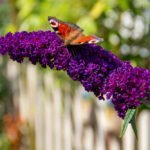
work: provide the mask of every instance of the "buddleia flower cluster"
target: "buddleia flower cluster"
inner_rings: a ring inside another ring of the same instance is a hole
[[[68,75],[72,78],[72,80],[78,81],[84,86],[85,90],[92,92],[101,100],[105,97],[110,100],[111,100],[118,114],[123,119],[128,109],[137,107],[144,102],[150,103],[150,70],[137,67],[133,68],[130,63],[126,61],[122,61],[116,56],[109,51],[106,50],[100,46],[93,44],[88,44],[72,46],[63,46],[63,41],[58,37],[56,33],[49,31],[45,31],[27,32],[23,31],[21,32],[17,32],[13,34],[9,33],[2,37],[0,37],[0,54],[4,55],[8,54],[12,60],[22,63],[24,58],[28,58],[33,65],[39,63],[43,67],[49,67],[53,69],[66,71]]]

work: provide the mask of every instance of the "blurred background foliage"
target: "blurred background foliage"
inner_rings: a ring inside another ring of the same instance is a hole
[[[146,68],[150,68],[150,4],[149,0],[82,0],[18,0],[0,0],[0,36],[2,36],[9,32],[24,31],[51,30],[47,18],[49,16],[54,16],[62,20],[78,24],[80,26],[83,28],[86,34],[95,34],[99,36],[104,38],[104,42],[99,44],[106,49],[111,51],[116,54],[119,58],[123,60],[130,60],[133,66],[140,66]],[[0,145],[0,149],[8,149],[8,144],[1,144],[2,143],[8,143],[7,139],[3,132],[3,116],[8,113],[12,112],[15,107],[13,103],[12,96],[13,88],[10,84],[9,80],[6,75],[6,70],[7,60],[0,57],[0,129],[1,133],[0,138],[1,140]],[[69,83],[71,88],[68,92],[74,94],[74,91],[79,84],[72,82],[65,73],[53,71],[55,79],[57,85],[61,86],[62,90],[65,83]],[[43,71],[43,73],[49,69],[44,70],[39,67],[39,69]]]

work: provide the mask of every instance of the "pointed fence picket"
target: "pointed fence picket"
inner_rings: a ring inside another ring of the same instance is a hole
[[[93,103],[83,98],[82,95],[85,92],[83,88],[79,86],[74,92],[74,97],[70,93],[70,87],[68,82],[64,85],[57,84],[57,80],[51,71],[48,71],[42,74],[36,67],[32,65],[26,65],[22,68],[18,67],[18,64],[16,64],[9,62],[7,72],[8,78],[12,81],[12,85],[20,90],[14,90],[14,95],[19,95],[15,97],[15,102],[19,110],[22,117],[26,120],[33,131],[33,135],[28,134],[30,140],[30,136],[34,138],[28,143],[29,150],[86,150],[111,150],[118,149],[135,150],[135,139],[134,135],[132,131],[129,127],[122,141],[118,138],[119,133],[120,129],[121,121],[117,116],[115,112],[112,108],[109,108],[105,102],[95,99]],[[144,111],[140,116],[138,121],[139,135],[139,140],[136,142],[138,146],[138,150],[150,150],[149,142],[149,138],[150,134],[148,131],[150,131],[149,127],[150,121],[150,114],[148,111]],[[62,93],[62,88],[65,89]],[[10,76],[12,72],[13,76]],[[31,147],[30,145],[36,145]]]

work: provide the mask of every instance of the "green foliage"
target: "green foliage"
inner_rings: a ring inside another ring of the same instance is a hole
[[[136,114],[134,114],[130,122],[133,130],[136,137],[137,140],[138,138],[138,133],[136,123]]]
[[[3,150],[10,150],[11,149],[9,140],[8,139],[5,134],[0,134],[0,149]]]
[[[137,139],[138,135],[137,134],[136,122],[135,121],[136,109],[129,109],[127,112],[125,117],[123,123],[121,130],[120,137],[123,137],[129,123],[130,123]]]
[[[6,28],[6,24],[7,24],[11,23],[9,21],[10,18],[9,17],[9,7],[7,4],[0,4],[0,35],[3,35]],[[8,17],[6,17],[7,15]]]

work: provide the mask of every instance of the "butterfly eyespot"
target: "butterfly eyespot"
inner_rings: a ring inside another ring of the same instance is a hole
[[[52,27],[58,27],[58,22],[56,22],[56,21],[52,19],[49,21]]]
[[[88,43],[90,44],[95,43],[98,41],[96,40],[90,40]]]
[[[56,23],[55,22],[51,22],[52,25],[56,25]]]

